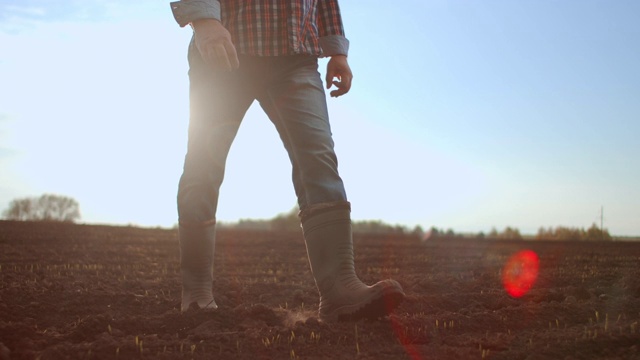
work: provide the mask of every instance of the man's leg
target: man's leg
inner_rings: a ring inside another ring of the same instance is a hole
[[[367,287],[355,275],[350,214],[350,206],[347,200],[343,183],[338,173],[336,157],[328,117],[325,92],[317,68],[317,59],[303,56],[283,59],[277,68],[275,79],[263,94],[257,98],[277,129],[291,160],[293,171],[293,181],[301,211],[301,218],[310,264],[320,295],[319,317],[327,322],[367,317],[374,318],[388,314],[405,297],[398,282],[386,280]]]
[[[201,308],[213,309],[217,308],[212,292],[213,270],[213,260],[215,244],[215,217],[217,208],[219,189],[223,180],[227,155],[245,113],[253,100],[251,96],[244,92],[246,83],[242,80],[241,72],[213,72],[203,63],[196,48],[192,44],[189,49],[190,107],[190,117],[188,139],[188,149],[185,158],[183,173],[180,179],[177,200],[179,220],[180,255],[182,282],[182,311],[187,310],[191,303],[196,303]]]
[[[275,126],[288,153],[292,166],[292,178],[300,209],[304,211],[308,206],[330,202],[346,202],[346,195],[343,183],[338,173],[338,162],[335,154],[323,85],[317,70],[317,59],[309,56],[281,57],[272,67],[272,78],[267,88],[258,95],[257,99]]]

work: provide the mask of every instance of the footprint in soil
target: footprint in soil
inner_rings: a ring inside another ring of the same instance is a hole
[[[257,325],[265,325],[270,327],[283,325],[283,318],[282,314],[277,314],[274,310],[263,304],[256,304],[247,308],[243,305],[238,306],[232,310],[239,321],[241,327],[249,328],[253,328]]]

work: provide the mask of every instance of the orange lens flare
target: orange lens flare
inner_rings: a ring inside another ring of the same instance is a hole
[[[539,265],[539,258],[537,254],[530,250],[522,250],[509,258],[503,269],[502,274],[503,285],[508,294],[515,298],[519,298],[523,296],[531,289],[538,277]]]

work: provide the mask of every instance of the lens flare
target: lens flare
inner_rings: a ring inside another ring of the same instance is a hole
[[[534,251],[528,250],[522,250],[509,258],[503,269],[502,274],[503,285],[508,294],[515,298],[519,298],[523,296],[531,289],[538,277],[539,265],[539,260],[538,256]]]

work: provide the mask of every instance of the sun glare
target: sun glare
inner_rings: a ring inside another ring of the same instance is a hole
[[[525,295],[532,287],[537,280],[539,267],[539,260],[538,256],[534,251],[528,250],[523,250],[511,256],[504,266],[502,273],[503,286],[509,295],[515,298],[519,298]]]

